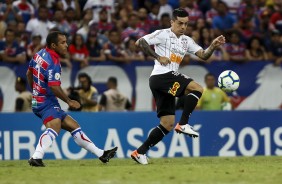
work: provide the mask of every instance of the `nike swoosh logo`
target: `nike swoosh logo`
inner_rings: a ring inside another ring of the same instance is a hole
[[[184,128],[180,127],[180,129],[184,131],[185,130],[185,126]]]
[[[139,159],[140,159],[140,156],[137,155],[136,157]]]

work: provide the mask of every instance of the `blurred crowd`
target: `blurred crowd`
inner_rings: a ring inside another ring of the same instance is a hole
[[[226,36],[227,44],[215,51],[210,60],[244,62],[262,60],[270,60],[279,65],[282,59],[282,0],[166,0],[15,0],[0,0],[0,62],[25,63],[39,50],[45,47],[45,40],[49,31],[58,30],[66,34],[69,42],[69,55],[60,60],[70,68],[73,62],[79,62],[81,67],[85,67],[91,62],[99,62],[107,60],[122,63],[128,63],[132,61],[144,61],[152,59],[142,53],[134,44],[137,39],[158,29],[169,28],[173,9],[179,7],[186,9],[189,14],[189,23],[186,34],[191,37],[205,49],[215,37],[222,34]],[[195,56],[187,56],[183,61],[196,60]]]

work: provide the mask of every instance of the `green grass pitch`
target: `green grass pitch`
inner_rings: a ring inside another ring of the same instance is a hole
[[[150,159],[150,164],[145,166],[136,163],[130,159],[119,159],[115,158],[107,164],[102,164],[98,159],[88,160],[45,160],[46,168],[40,168],[30,167],[26,160],[16,161],[0,161],[0,184],[33,184],[37,183],[44,184],[90,184],[94,183],[101,184],[136,184],[140,183],[157,184],[201,183],[206,184],[212,183],[225,184],[245,184],[249,183],[258,184],[282,184],[282,157],[277,156],[261,157],[227,157],[221,158],[217,157],[185,158],[172,158]]]

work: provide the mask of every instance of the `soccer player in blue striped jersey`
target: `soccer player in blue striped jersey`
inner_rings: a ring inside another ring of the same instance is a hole
[[[58,102],[57,97],[59,98],[69,105],[69,107],[76,109],[80,108],[79,102],[70,99],[64,92],[61,87],[61,83],[60,79],[61,75],[61,67],[59,59],[59,56],[63,56],[67,54],[67,46],[68,48],[66,37],[62,32],[50,32],[46,39],[47,47],[41,50],[34,55],[29,64],[29,67],[27,73],[27,79],[32,91],[32,109],[35,115],[42,119],[43,123],[47,129],[40,137],[38,144],[34,153],[28,162],[32,166],[43,167],[45,166],[42,160],[45,152],[48,147],[50,147],[58,135],[61,129],[63,129],[70,132],[75,141],[78,145],[96,155],[103,163],[107,163],[116,154],[117,147],[109,150],[104,150],[100,149],[88,138],[79,125],[74,119],[62,110]]]

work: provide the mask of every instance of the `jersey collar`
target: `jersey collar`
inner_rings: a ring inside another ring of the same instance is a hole
[[[46,50],[51,56],[57,58],[55,59],[59,59],[59,57],[58,53],[57,53],[53,50],[48,48],[48,47],[45,48]]]

